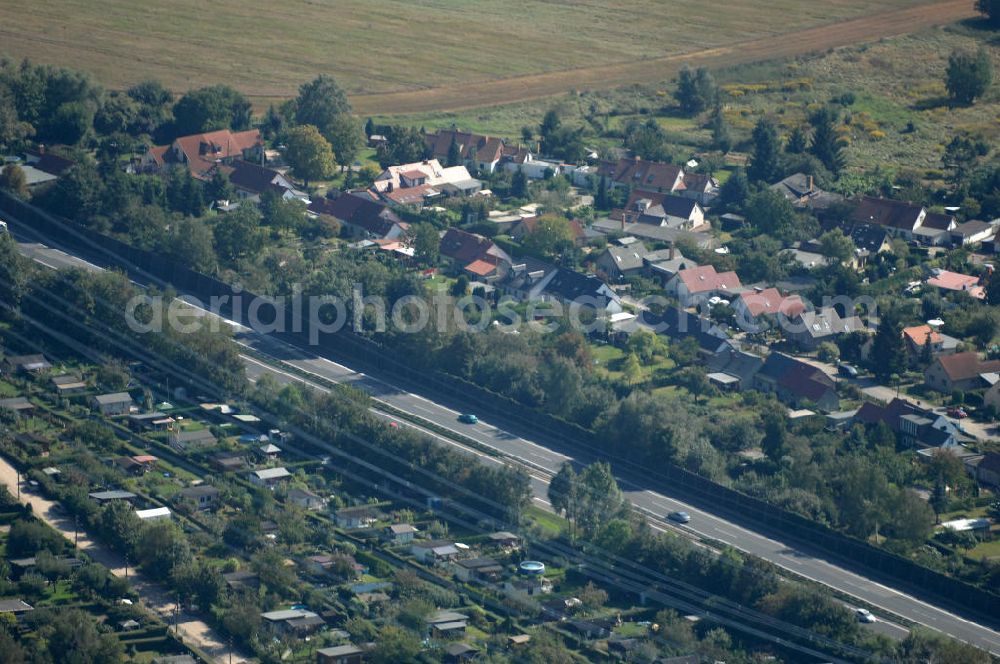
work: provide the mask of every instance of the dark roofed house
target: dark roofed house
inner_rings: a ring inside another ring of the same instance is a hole
[[[732,347],[727,346],[709,358],[707,366],[709,380],[723,391],[740,391],[753,388],[753,378],[764,364],[764,360],[759,356]]]
[[[316,660],[317,664],[360,664],[363,662],[364,650],[352,644],[346,644],[320,649],[316,651]]]
[[[123,490],[105,490],[107,491],[92,492],[88,496],[100,504],[104,504],[112,501],[119,500],[130,501],[137,497],[134,493]]]
[[[854,315],[843,319],[834,307],[826,307],[821,309],[812,311],[803,311],[799,315],[790,317],[782,326],[783,333],[788,340],[806,350],[814,350],[822,343],[826,341],[834,341],[838,336],[856,331],[862,331],[866,329],[861,319]]]
[[[361,505],[363,506],[346,507],[336,510],[334,517],[335,522],[339,527],[348,529],[367,528],[377,522],[381,515],[377,507],[372,505]]]
[[[661,162],[648,161],[635,157],[603,162],[598,169],[598,174],[606,177],[611,186],[626,186],[634,189],[670,193],[684,188],[684,170],[678,166]]]
[[[960,246],[969,245],[983,242],[993,237],[996,233],[996,225],[987,222],[978,220],[970,220],[954,227],[951,231],[951,240],[953,245]]]
[[[473,660],[480,651],[472,645],[462,642],[447,644],[444,649],[445,653],[444,661],[449,664],[456,664],[462,662],[467,662]]]
[[[982,360],[977,353],[971,351],[949,355],[941,355],[935,358],[925,371],[925,382],[929,387],[948,394],[957,390],[967,391],[988,386],[980,375],[1000,371],[1000,360]]]
[[[991,486],[995,488],[1000,488],[1000,453],[994,452],[987,452],[975,467],[975,475],[978,482]]]
[[[0,409],[4,409],[13,411],[19,415],[28,416],[34,411],[34,405],[25,397],[14,397],[10,398],[0,399]]]
[[[863,196],[849,217],[849,222],[878,225],[882,227],[892,234],[910,240],[916,240],[924,244],[936,245],[950,242],[950,231],[956,227],[954,216],[930,212],[920,205],[907,202],[868,196]]]
[[[805,403],[813,404],[822,411],[831,412],[839,409],[839,399],[834,381],[823,371],[809,364],[780,353],[770,353],[761,368],[754,377],[754,386],[756,390],[775,394],[784,402],[793,407],[799,407]]]
[[[211,509],[217,504],[220,493],[218,488],[205,484],[186,488],[181,490],[175,494],[175,500],[186,500],[191,502],[200,510],[206,510]]]
[[[606,284],[595,275],[587,274],[565,269],[559,269],[550,280],[542,292],[544,296],[554,298],[569,305],[578,305],[583,308],[612,314],[622,312],[621,298]]]
[[[0,601],[0,613],[11,613],[17,618],[25,614],[34,610],[32,606],[20,599],[5,599]]]
[[[308,195],[295,189],[294,184],[283,174],[277,171],[255,163],[242,160],[233,161],[232,166],[219,166],[228,176],[229,181],[240,198],[259,202],[261,195],[268,191],[272,191],[286,199],[297,199],[307,203],[309,199]]]
[[[854,416],[854,421],[867,425],[883,423],[900,436],[902,444],[907,446],[946,447],[960,443],[960,432],[946,417],[936,414],[932,411],[922,408],[904,399],[896,398],[884,406],[865,401]]]
[[[678,230],[693,231],[691,230],[707,228],[703,209],[697,200],[667,193],[633,190],[624,209],[612,211],[609,217],[626,224],[635,223],[646,224]]]
[[[452,564],[453,570],[457,578],[466,583],[473,581],[494,581],[499,578],[503,570],[503,566],[494,559],[486,557],[478,557],[455,560]]]
[[[97,395],[93,397],[93,405],[103,416],[120,416],[128,413],[133,403],[131,395],[125,392]]]
[[[352,237],[397,240],[404,235],[410,227],[387,205],[364,196],[346,192],[334,199],[326,198],[317,198],[309,204],[308,211],[315,215],[327,215],[339,221]]]
[[[4,362],[9,371],[25,373],[38,373],[53,368],[43,354],[30,354],[32,355],[11,356],[6,358]]]
[[[176,449],[181,452],[194,449],[202,449],[211,447],[217,444],[217,440],[210,430],[206,428],[205,429],[172,431],[169,436],[169,444]]]
[[[717,180],[710,175],[697,173],[689,173],[685,172],[683,176],[683,189],[677,193],[682,196],[695,200],[703,206],[708,204],[719,195],[719,185]]]

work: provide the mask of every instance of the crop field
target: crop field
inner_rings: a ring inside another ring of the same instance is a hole
[[[259,104],[293,95],[299,84],[321,72],[334,75],[352,95],[360,112],[415,112],[464,108],[543,97],[575,89],[596,89],[668,79],[687,57],[695,64],[723,65],[844,45],[956,20],[972,13],[971,0],[833,0],[809,3],[798,0],[739,0],[715,5],[694,0],[619,0],[613,3],[590,0],[383,0],[288,0],[282,3],[249,3],[244,0],[51,0],[29,3],[19,0],[0,0],[0,54],[87,70],[107,87],[120,88],[146,78],[158,79],[177,91],[223,81],[247,93]]]

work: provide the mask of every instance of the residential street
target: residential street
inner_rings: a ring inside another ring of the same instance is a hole
[[[177,626],[184,641],[193,643],[220,664],[228,664],[230,657],[230,647],[217,632],[201,620],[183,611],[177,617]],[[173,625],[176,602],[162,586],[146,578],[136,570],[131,567],[128,571],[128,578],[133,588],[140,598],[140,604],[155,613],[168,624]],[[73,520],[63,515],[57,508],[57,504],[39,495],[24,490],[23,485],[20,497],[22,503],[31,505],[33,513],[58,531],[71,542],[74,538],[74,527]],[[78,548],[97,562],[104,565],[119,577],[125,575],[124,560],[120,555],[90,538],[86,532],[79,531]],[[0,480],[13,495],[17,495],[17,470],[5,459],[0,456]],[[233,650],[231,660],[234,664],[253,661],[240,652]]]

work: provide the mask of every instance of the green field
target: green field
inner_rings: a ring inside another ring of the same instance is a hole
[[[625,62],[635,62],[768,37],[872,14],[872,3],[865,0],[840,0],[828,3],[803,3],[797,0],[738,0],[721,6],[690,0],[620,0],[614,3],[583,2],[579,0],[426,0],[422,2],[343,0],[289,0],[281,4],[251,3],[240,0],[146,0],[49,0],[27,4],[18,0],[0,0],[0,51],[7,56],[69,66],[92,72],[108,87],[122,87],[145,78],[157,78],[177,90],[213,83],[229,83],[259,100],[291,96],[300,83],[322,72],[334,74],[353,95],[412,90]],[[931,3],[926,0],[881,0],[876,13]]]

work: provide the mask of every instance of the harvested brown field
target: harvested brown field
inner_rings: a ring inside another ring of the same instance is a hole
[[[361,113],[410,113],[475,107],[544,97],[576,89],[594,89],[666,80],[683,64],[718,66],[792,55],[891,36],[971,16],[973,0],[881,0],[873,14],[871,0],[834,0],[810,4],[797,0],[739,0],[713,6],[697,0],[619,0],[613,3],[579,0],[388,0],[289,0],[276,6],[235,0],[47,0],[28,4],[20,0],[0,0],[0,54],[88,70],[107,87],[121,88],[146,78],[157,78],[176,91],[222,82],[235,86],[260,104],[292,96],[300,83],[320,73],[332,73],[345,86]]]

